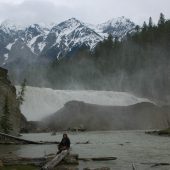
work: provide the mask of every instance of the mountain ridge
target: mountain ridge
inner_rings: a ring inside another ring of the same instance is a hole
[[[20,24],[16,24],[11,21],[5,21],[1,23],[0,28],[0,38],[1,42],[0,47],[1,50],[0,55],[0,66],[4,65],[8,62],[8,58],[10,58],[9,53],[14,53],[10,51],[18,39],[22,39],[23,43],[30,49],[26,51],[29,51],[30,55],[41,56],[45,56],[53,59],[54,60],[58,59],[61,55],[63,56],[67,54],[74,49],[83,46],[85,46],[91,50],[96,46],[98,42],[103,41],[110,33],[113,37],[113,38],[117,37],[121,39],[126,36],[127,33],[134,30],[135,24],[129,19],[122,17],[118,17],[120,18],[110,20],[102,24],[94,25],[87,24],[75,18],[71,18],[62,22],[55,24],[50,24],[46,25],[40,24],[34,24],[23,26]],[[13,54],[13,58],[16,58],[15,54]]]
[[[75,127],[80,127],[80,125],[87,130],[93,130],[91,131],[98,130],[139,130],[158,129],[162,129],[170,126],[168,121],[170,117],[169,111],[170,107],[166,108],[164,106],[160,107],[152,103],[144,102],[139,103],[127,106],[108,106],[92,104],[87,103],[79,101],[71,101],[66,103],[63,107],[51,115],[44,118],[43,121],[48,127],[53,127],[53,129],[60,129],[62,130],[71,129]],[[67,121],[67,124],[63,123]]]

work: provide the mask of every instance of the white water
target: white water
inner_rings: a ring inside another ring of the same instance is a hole
[[[83,101],[87,103],[103,105],[121,106],[125,106],[134,104],[142,102],[149,102],[149,100],[144,98],[139,98],[135,96],[125,92],[104,91],[84,90],[79,90],[75,91],[69,90],[55,90],[48,88],[43,88],[33,87],[27,86],[26,89],[25,100],[22,106],[21,105],[21,110],[28,120],[39,120],[42,118],[55,112],[64,106],[65,103],[72,100]],[[17,91],[21,88],[17,86],[16,85]]]

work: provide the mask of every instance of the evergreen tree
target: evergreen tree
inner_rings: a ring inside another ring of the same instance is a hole
[[[10,118],[9,120],[10,115],[9,106],[9,101],[8,97],[5,97],[5,101],[4,105],[1,119],[0,123],[2,131],[7,134],[9,134],[12,129],[12,124],[10,122]]]
[[[149,28],[152,28],[153,26],[153,24],[152,17],[149,17]]]
[[[104,42],[104,46],[107,48],[112,48],[113,46],[113,37],[110,33],[108,37]],[[115,42],[117,39],[117,37],[115,37]]]
[[[18,96],[17,99],[20,107],[23,103],[24,101],[24,99],[26,88],[26,80],[25,78],[22,84],[21,85],[21,89],[19,93],[18,91]]]
[[[142,29],[143,32],[147,31],[147,25],[145,21],[144,21]]]
[[[136,32],[139,32],[140,30],[140,26],[138,25],[137,24],[135,28]]]
[[[160,13],[160,17],[158,21],[158,26],[160,26],[164,24],[165,22],[165,17],[163,13]]]

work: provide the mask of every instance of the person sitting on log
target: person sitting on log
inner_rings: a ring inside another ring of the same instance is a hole
[[[58,146],[58,150],[57,154],[61,153],[63,150],[68,150],[70,147],[70,140],[67,135],[66,133],[62,135],[64,136],[63,137],[61,141]]]

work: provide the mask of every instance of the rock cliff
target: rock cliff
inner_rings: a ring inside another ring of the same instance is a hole
[[[5,102],[5,98],[8,98],[8,102],[9,112],[10,113],[9,116],[10,123],[12,127],[11,134],[13,134],[15,135],[19,133],[20,129],[21,118],[21,114],[18,103],[16,99],[16,90],[14,86],[13,86],[8,78],[8,71],[6,69],[0,68],[0,121],[1,119],[3,114],[3,110]],[[1,125],[0,127],[0,131],[3,131]]]

